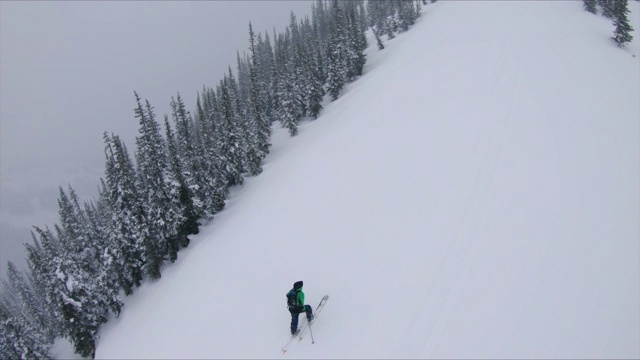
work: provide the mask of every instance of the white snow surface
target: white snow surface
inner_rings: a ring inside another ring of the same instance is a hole
[[[346,87],[338,101],[328,102],[319,119],[302,122],[299,135],[291,138],[278,127],[263,172],[232,191],[225,209],[196,236],[174,264],[165,267],[160,281],[144,283],[126,302],[121,317],[112,319],[101,329],[96,358],[626,358],[640,358],[640,31],[640,3],[629,1],[635,40],[622,50],[613,44],[611,20],[585,12],[580,1],[443,1],[425,6],[417,25],[387,43],[380,52],[371,38],[365,75]],[[308,336],[283,355],[280,350],[290,336],[285,294],[296,280],[303,280],[307,302],[314,306],[327,293],[330,300],[313,326],[314,345]]]

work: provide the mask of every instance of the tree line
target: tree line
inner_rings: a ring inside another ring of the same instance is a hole
[[[598,8],[599,7],[603,16],[612,20],[615,27],[613,35],[611,38],[618,46],[622,47],[633,40],[631,33],[633,30],[627,18],[627,14],[629,13],[627,0],[583,0],[584,9],[590,13],[597,14]]]
[[[50,358],[48,351],[55,338],[65,337],[72,343],[75,352],[85,357],[94,357],[98,332],[111,314],[117,317],[123,309],[122,297],[129,295],[147,279],[160,279],[164,264],[177,261],[179,251],[189,245],[189,236],[199,233],[199,226],[223,209],[230,188],[242,184],[245,177],[259,175],[262,170],[262,162],[269,152],[272,125],[278,121],[293,136],[297,135],[299,121],[304,118],[317,118],[322,110],[325,98],[336,101],[345,85],[361,75],[366,61],[367,29],[372,28],[380,49],[384,48],[381,37],[392,38],[415,23],[426,0],[382,0],[366,2],[362,0],[316,0],[312,6],[311,16],[299,21],[292,12],[285,32],[269,34],[256,33],[249,23],[249,53],[237,54],[236,73],[230,68],[215,87],[205,87],[198,93],[194,113],[187,110],[179,92],[170,102],[171,113],[159,120],[152,105],[134,92],[134,116],[139,124],[133,155],[118,135],[105,132],[103,136],[105,161],[104,177],[99,180],[97,198],[81,203],[73,187],[59,189],[58,204],[59,222],[51,227],[32,227],[33,242],[26,245],[28,270],[20,271],[9,261],[0,296],[0,358]]]

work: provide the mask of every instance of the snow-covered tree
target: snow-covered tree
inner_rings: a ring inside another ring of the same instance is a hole
[[[205,208],[205,203],[204,198],[210,196],[203,185],[206,181],[201,157],[199,159],[194,123],[190,114],[187,110],[179,93],[176,98],[172,98],[171,103],[172,113],[175,126],[175,141],[176,155],[181,165],[182,176],[187,186],[192,194],[192,202],[195,210],[199,216],[210,220],[213,216],[211,211]]]
[[[13,264],[9,261],[7,272],[8,281],[2,278],[2,291],[0,298],[0,358],[48,358],[47,349],[53,342],[55,335],[48,318],[44,311],[44,307],[28,280],[19,272]]]
[[[109,244],[109,224],[111,213],[107,204],[106,191],[106,186],[102,180],[99,194],[99,198],[95,201],[85,202],[84,207],[84,211],[87,226],[86,230],[88,238],[93,239],[97,250],[96,262],[98,266],[98,271],[95,277],[95,284],[98,292],[104,297],[104,301],[113,314],[118,317],[123,306],[120,296],[120,286],[115,259],[119,257],[119,247]]]
[[[327,91],[331,96],[332,100],[337,100],[341,91],[348,79],[348,63],[347,46],[348,36],[345,28],[346,24],[343,10],[339,7],[336,1],[332,8],[332,31],[329,37],[328,52],[328,60],[327,69],[328,73],[327,86]]]
[[[140,286],[144,270],[145,242],[147,241],[149,232],[145,221],[146,217],[139,196],[139,191],[136,185],[136,177],[135,170],[124,144],[117,135],[110,135],[104,134],[106,162],[105,169],[106,187],[111,215],[110,220],[108,245],[118,249],[117,255],[114,259],[121,286],[127,295],[131,294],[134,286]]]
[[[231,81],[234,80],[226,76],[220,82],[217,93],[220,117],[216,126],[219,131],[217,139],[218,143],[216,147],[225,160],[224,167],[224,173],[226,177],[227,187],[243,184],[243,180],[242,175],[244,159],[243,144],[237,117]]]
[[[627,13],[629,13],[627,0],[616,0],[613,6],[613,15],[612,13],[614,19],[613,23],[615,27],[614,34],[611,39],[613,40],[621,47],[632,41],[633,37],[631,34],[633,30],[627,18]]]
[[[614,11],[615,13],[614,7],[617,0],[597,0],[597,4],[602,8],[602,15],[608,18],[614,18]]]
[[[261,59],[258,55],[258,50],[256,46],[255,36],[250,22],[249,27],[249,36],[251,59],[249,70],[250,89],[248,103],[249,104],[248,121],[252,134],[251,134],[254,156],[250,156],[250,163],[248,167],[250,175],[257,175],[262,171],[261,162],[269,152],[270,145],[271,125],[264,107],[265,104],[261,101],[261,97],[264,92],[260,91],[261,85],[259,75],[260,69],[264,69],[260,63]]]
[[[596,0],[583,0],[583,6],[585,10],[591,13],[596,14],[597,10],[596,8],[597,4]]]
[[[346,76],[351,81],[354,77],[362,75],[363,69],[366,62],[366,56],[364,52],[367,47],[367,40],[363,30],[363,26],[359,21],[360,18],[357,14],[359,8],[351,6],[348,11],[347,24],[347,34],[346,53],[348,70]],[[415,17],[412,17],[413,21],[409,24],[415,23]]]
[[[241,97],[239,83],[236,79],[232,71],[231,67],[229,67],[227,76],[225,76],[226,87],[230,106],[230,126],[237,142],[236,154],[236,158],[238,162],[238,169],[240,174],[248,172],[247,165],[249,162],[249,153],[251,146],[251,139],[250,132],[247,121],[246,110],[244,106],[244,102]],[[239,65],[239,67],[244,67],[244,65]]]
[[[0,301],[0,358],[5,359],[49,359],[48,350],[48,345],[41,340],[36,333],[31,330],[26,322],[21,321],[20,317],[11,312],[5,301]]]
[[[43,315],[45,316],[43,324],[50,334],[47,336],[54,337],[62,336],[62,316],[60,312],[60,307],[55,296],[55,286],[53,272],[54,258],[58,253],[57,246],[47,243],[42,245],[32,230],[32,243],[25,244],[27,256],[27,263],[30,273],[30,280],[34,291],[41,304]]]
[[[196,124],[198,129],[197,136],[198,148],[203,174],[203,181],[204,193],[209,194],[203,198],[203,207],[213,214],[221,210],[224,206],[224,202],[227,190],[223,174],[221,170],[221,165],[223,161],[217,150],[216,143],[216,131],[214,117],[217,117],[216,110],[215,97],[210,95],[211,91],[207,89],[204,89],[202,98],[198,93],[196,104]]]
[[[295,136],[298,132],[298,122],[304,115],[305,111],[304,107],[303,90],[300,85],[302,76],[300,74],[302,69],[298,66],[298,55],[296,51],[291,28],[289,26],[286,30],[284,35],[279,36],[276,45],[276,52],[277,56],[276,61],[278,82],[277,93],[278,105],[277,109],[278,118],[283,127],[288,129],[291,136]]]
[[[198,213],[193,201],[193,193],[189,188],[183,176],[184,171],[179,157],[174,134],[169,123],[167,116],[165,114],[164,122],[166,134],[167,145],[169,160],[175,181],[172,185],[172,201],[180,206],[182,210],[181,222],[177,225],[178,233],[178,242],[170,242],[169,252],[171,258],[177,257],[177,252],[181,247],[186,247],[189,243],[188,235],[199,233]]]
[[[136,99],[135,117],[139,119],[139,135],[136,139],[137,147],[136,153],[137,165],[137,183],[149,230],[149,239],[145,248],[146,256],[146,272],[153,279],[161,277],[160,269],[165,259],[172,261],[176,259],[175,253],[168,250],[178,248],[178,244],[171,244],[178,241],[178,232],[177,227],[181,220],[182,210],[177,202],[172,201],[175,179],[170,169],[166,145],[161,133],[160,124],[156,121],[153,108],[147,100],[144,109],[138,95],[134,92]]]

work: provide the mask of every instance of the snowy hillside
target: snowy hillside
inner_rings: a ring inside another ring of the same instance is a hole
[[[231,194],[226,207],[192,242],[156,283],[146,283],[127,299],[122,315],[103,326],[95,358],[563,358],[640,357],[640,48],[640,3],[630,2],[634,41],[622,50],[609,41],[613,29],[610,20],[583,11],[581,1],[442,2],[423,7],[423,15],[411,30],[386,43],[386,49],[378,52],[371,38],[365,74],[349,86],[336,102],[328,102],[319,119],[301,124],[299,135],[291,139],[283,128],[274,132],[273,147],[262,173]],[[290,316],[285,306],[285,294],[296,280],[304,280],[307,302],[314,305],[327,293],[331,297],[313,328],[315,344],[307,337],[283,355],[280,350],[289,337]]]

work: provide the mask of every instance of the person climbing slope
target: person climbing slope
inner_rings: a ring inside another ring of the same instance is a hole
[[[312,307],[304,304],[304,298],[305,296],[302,290],[303,285],[303,281],[298,281],[294,283],[293,287],[287,294],[287,303],[288,309],[291,314],[292,319],[290,329],[292,335],[296,335],[299,331],[298,326],[298,318],[301,313],[306,313],[307,320],[311,323],[314,317]]]

